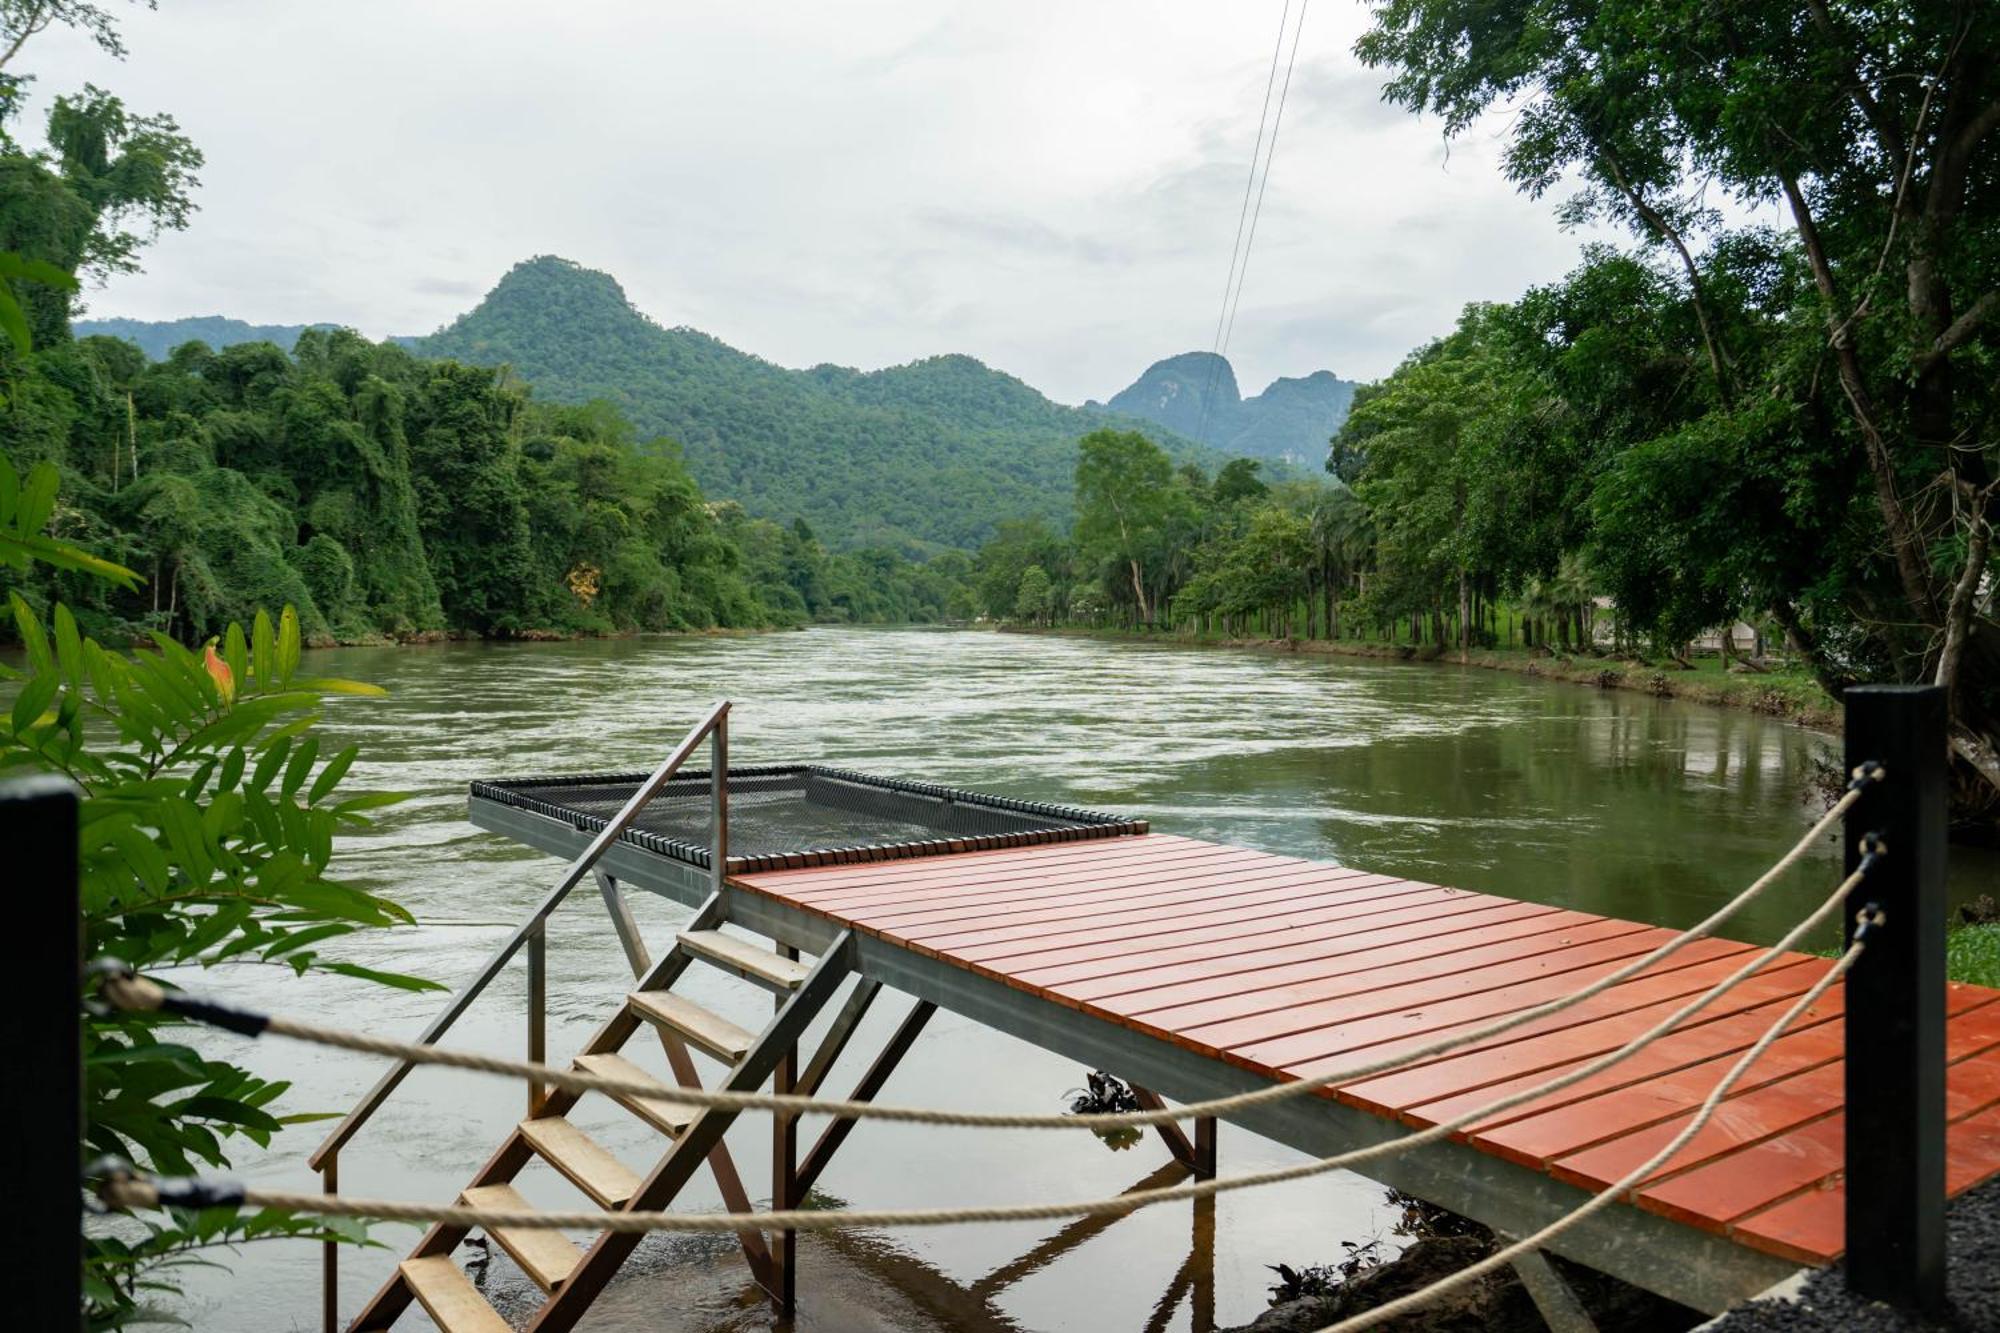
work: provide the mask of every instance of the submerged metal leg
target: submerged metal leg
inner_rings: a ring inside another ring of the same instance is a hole
[[[1551,1333],[1598,1333],[1598,1328],[1574,1292],[1542,1250],[1527,1250],[1511,1262]]]
[[[859,1082],[848,1100],[872,1101],[938,1008],[933,1002],[919,1000]],[[810,1190],[857,1122],[851,1119],[834,1119],[822,1133],[797,1171],[796,1187],[801,1197]]]
[[[798,1206],[797,1117],[776,1111],[772,1115],[772,1172],[771,1209],[784,1210]],[[780,1316],[791,1317],[796,1307],[796,1266],[797,1232],[788,1228],[773,1235],[771,1249],[774,1303]],[[782,1055],[773,1074],[773,1092],[781,1096],[795,1091],[798,1068],[798,1046],[794,1042]],[[776,950],[782,956],[796,961],[800,950],[781,943]],[[784,1001],[779,999],[776,1006],[782,1010]]]

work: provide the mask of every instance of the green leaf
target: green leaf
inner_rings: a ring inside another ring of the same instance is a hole
[[[83,684],[85,664],[81,638],[74,618],[67,606],[58,603],[54,609],[53,619],[57,662],[71,690],[80,690]]]
[[[316,804],[334,789],[345,776],[358,756],[358,746],[350,744],[338,753],[323,767],[315,778],[308,792],[307,801],[309,805]]]
[[[40,674],[31,678],[14,701],[11,713],[12,727],[17,736],[24,732],[42,716],[54,698],[60,683],[57,677],[51,674]]]
[[[243,628],[239,622],[231,622],[226,631],[221,655],[236,682],[239,699],[250,691],[249,652]]]
[[[254,618],[252,636],[252,657],[257,685],[260,689],[269,690],[275,687],[276,652],[271,620],[266,612],[259,610]]]
[[[289,683],[298,666],[301,648],[299,620],[296,609],[288,604],[281,613],[277,650],[278,683],[282,686]]]
[[[280,788],[281,795],[286,798],[294,796],[303,784],[316,759],[319,747],[317,738],[309,736],[296,747],[292,757],[286,768]]]
[[[53,655],[41,624],[32,609],[17,593],[9,593],[9,599],[18,632],[34,670],[39,673],[52,674],[55,670]]]
[[[301,677],[288,682],[292,688],[320,693],[360,697],[385,698],[389,691],[377,685],[338,678],[319,677],[307,678]]]

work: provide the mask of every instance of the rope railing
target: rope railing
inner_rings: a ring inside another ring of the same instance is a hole
[[[1039,1220],[1118,1214],[1161,1203],[1191,1200],[1353,1168],[1436,1141],[1501,1112],[1580,1082],[1644,1049],[1785,952],[1836,913],[1882,852],[1873,848],[1835,891],[1777,942],[1659,1022],[1615,1050],[1527,1089],[1518,1090],[1419,1131],[1365,1147],[1284,1167],[1084,1201],[949,1209],[897,1210],[782,1210],[704,1215],[640,1211],[487,1209],[460,1205],[436,1205],[257,1189],[219,1181],[152,1181],[133,1175],[111,1174],[100,1191],[105,1203],[120,1207],[236,1205],[275,1208],[298,1213],[503,1229],[588,1229],[612,1232],[733,1232],[760,1230],[826,1231],[865,1227],[924,1226]],[[1800,1003],[1767,1038],[1772,1041],[1810,1003]],[[1815,998],[1833,983],[1824,976],[1806,995]]]
[[[1712,935],[1715,929],[1760,896],[1799,861],[1860,798],[1866,787],[1884,776],[1880,765],[1861,765],[1851,773],[1847,791],[1772,867],[1704,920],[1680,932],[1642,956],[1569,993],[1490,1022],[1367,1062],[1219,1098],[1138,1111],[1062,1115],[941,1110],[853,1100],[691,1088],[596,1074],[336,1029],[281,1016],[270,1016],[169,990],[143,979],[111,971],[102,982],[104,996],[119,1007],[136,1011],[163,1011],[253,1037],[267,1034],[401,1061],[525,1079],[569,1092],[635,1096],[707,1110],[765,1111],[970,1128],[1103,1130],[1161,1125],[1201,1117],[1225,1117],[1265,1105],[1283,1102],[1459,1050],[1575,1007],[1658,965],[1689,945]]]

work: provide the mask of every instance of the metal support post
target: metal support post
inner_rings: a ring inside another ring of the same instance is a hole
[[[82,1218],[79,1172],[83,1138],[82,1030],[78,1009],[82,960],[78,843],[79,796],[70,782],[52,777],[36,777],[0,785],[0,844],[9,847],[21,900],[34,904],[54,947],[33,943],[12,951],[10,970],[19,1002],[0,1008],[0,1045],[24,1072],[0,1112],[0,1175],[11,1182],[10,1204],[0,1225],[0,1245],[16,1278],[10,1301],[10,1327],[73,1331],[81,1328]]]
[[[1882,855],[1849,897],[1846,916],[1850,943],[1860,910],[1878,907],[1884,919],[1868,931],[1866,948],[1846,978],[1846,1266],[1849,1286],[1862,1296],[1933,1315],[1945,1308],[1945,1008],[1947,691],[1932,686],[1863,686],[1845,692],[1847,767],[1879,762],[1883,771],[1845,818],[1845,866],[1850,875],[1860,863],[1864,840],[1880,839]]]

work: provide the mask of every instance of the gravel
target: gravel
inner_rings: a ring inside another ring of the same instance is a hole
[[[1925,1320],[1856,1297],[1846,1290],[1843,1268],[1838,1265],[1809,1276],[1794,1294],[1745,1304],[1704,1326],[1704,1333],[1876,1333],[2000,1333],[2000,1180],[1994,1180],[1957,1198],[1948,1210],[1948,1313],[1940,1320]]]

